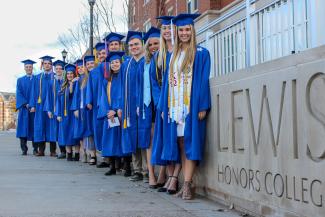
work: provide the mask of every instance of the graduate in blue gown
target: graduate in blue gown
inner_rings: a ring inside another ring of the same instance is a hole
[[[56,104],[59,90],[60,91],[62,83],[63,83],[63,73],[64,67],[66,63],[60,60],[56,60],[53,64],[55,70],[55,74],[54,75],[51,79],[50,85],[46,100],[44,106],[44,111],[46,111],[47,112],[50,119],[50,135],[49,139],[51,143],[56,143],[58,139],[58,124],[57,117],[53,114],[55,114]],[[58,159],[65,159],[66,157],[66,153],[65,146],[61,146],[59,145],[60,150],[60,154],[58,155]]]
[[[80,155],[79,153],[80,147],[77,140],[74,139],[74,131],[73,127],[74,115],[72,110],[70,110],[73,98],[73,93],[77,82],[74,82],[75,74],[76,67],[72,64],[68,64],[64,67],[66,72],[64,77],[64,81],[59,92],[56,105],[56,110],[55,114],[59,123],[58,142],[60,146],[65,146],[67,154],[67,161],[79,161]],[[73,146],[75,149],[75,154],[73,157]]]
[[[195,35],[194,20],[200,15],[196,14],[180,14],[172,20],[176,26],[175,43],[173,52],[167,72],[164,77],[162,91],[158,108],[163,112],[163,139],[164,145],[162,159],[174,161],[177,160],[179,154],[181,154],[182,162],[182,166],[184,170],[184,184],[182,190],[177,194],[186,200],[194,198],[191,189],[192,179],[197,163],[202,160],[205,142],[206,124],[206,117],[207,113],[210,109],[211,104],[209,84],[210,66],[210,56],[208,50],[196,45]]]
[[[115,161],[123,156],[121,144],[121,112],[118,118],[118,111],[120,108],[121,98],[122,100],[121,91],[121,77],[120,70],[122,62],[122,58],[125,52],[110,52],[106,60],[110,63],[109,77],[104,80],[102,84],[102,95],[99,108],[98,117],[100,119],[104,119],[103,135],[102,140],[103,147],[102,152],[102,157],[110,157],[110,169],[104,175],[116,175],[116,166]],[[126,173],[130,173],[130,167],[128,165]]]
[[[84,97],[81,101],[81,92],[80,95],[80,102],[84,100],[84,106],[87,119],[87,128],[90,132],[90,136],[86,137],[83,142],[84,142],[84,147],[86,150],[87,155],[85,156],[90,156],[90,159],[83,159],[83,163],[84,162],[88,161],[89,165],[96,165],[97,163],[96,148],[94,141],[93,122],[93,111],[86,108],[87,106],[85,101],[86,97],[86,93],[89,75],[89,71],[90,73],[95,67],[95,56],[91,55],[89,55],[84,57],[85,66],[86,68],[85,72],[85,76],[81,85],[81,91],[83,88],[83,97]]]
[[[33,83],[33,66],[36,62],[28,59],[23,61],[24,67],[26,74],[25,76],[18,78],[16,88],[16,109],[18,112],[18,116],[16,133],[16,137],[20,139],[20,144],[22,152],[22,155],[27,155],[28,148],[27,145],[27,141],[32,141],[33,147],[33,154],[36,155],[38,151],[36,145],[33,140],[34,134],[33,136],[34,120],[34,113],[31,113],[30,110],[29,100]]]
[[[99,85],[101,77],[101,69],[104,65],[103,63],[105,59],[107,54],[106,55],[105,44],[103,43],[97,43],[95,47],[97,52],[96,52],[99,62],[98,66],[93,69],[93,70],[89,72],[89,75],[86,88],[86,104],[88,109],[92,111],[93,126],[94,140],[96,147],[97,150],[100,151],[102,150],[101,140],[102,136],[103,120],[97,120],[98,106],[98,99]]]
[[[137,82],[139,70],[143,70],[143,67],[141,69],[141,65],[143,66],[144,58],[143,48],[142,41],[142,32],[130,31],[128,33],[126,43],[127,41],[129,49],[131,56],[131,58],[123,63],[121,68],[122,76],[122,102],[121,106],[122,112],[122,150],[124,154],[128,154],[132,153],[132,158],[134,170],[134,176],[129,179],[132,181],[136,181],[143,180],[143,173],[147,173],[146,162],[146,152],[141,146],[142,144],[138,144],[138,127],[137,102],[138,90],[137,86]]]
[[[163,121],[161,115],[161,111],[157,108],[160,97],[164,74],[166,73],[166,69],[169,64],[170,58],[173,48],[173,32],[174,27],[171,21],[174,17],[172,16],[163,16],[157,17],[161,22],[161,31],[160,46],[159,50],[151,60],[151,67],[150,71],[151,77],[152,95],[154,103],[154,107],[156,115],[155,120],[155,124],[153,140],[152,145],[152,154],[151,163],[154,165],[161,165],[159,174],[158,181],[163,179],[165,174],[165,165],[167,165],[166,167],[168,178],[164,186],[158,189],[158,192],[166,192],[170,194],[175,194],[178,189],[178,177],[181,170],[181,165],[177,160],[176,162],[170,161],[166,161],[162,159],[163,143]]]
[[[83,61],[82,59],[76,61],[77,70],[79,75],[79,79],[74,82],[76,82],[74,94],[72,103],[70,109],[74,112],[74,116],[75,116],[73,125],[74,131],[74,138],[80,141],[81,149],[85,150],[84,151],[83,158],[83,162],[86,163],[88,162],[87,155],[87,150],[91,150],[91,159],[92,157],[91,165],[96,164],[96,160],[95,149],[93,138],[92,119],[92,112],[86,108],[86,88],[88,76],[88,72],[84,65],[87,61],[94,61],[94,56],[86,56]]]
[[[138,93],[137,102],[138,124],[138,142],[139,146],[146,149],[147,165],[148,170],[149,174],[149,187],[154,189],[163,186],[165,179],[161,180],[158,184],[155,176],[154,169],[151,163],[152,145],[151,141],[152,137],[154,122],[155,115],[154,114],[154,103],[152,97],[151,83],[150,78],[151,60],[154,55],[154,53],[158,51],[160,42],[160,29],[154,28],[156,27],[151,27],[145,34],[143,38],[145,45],[145,61],[143,61],[139,67],[143,70],[139,70],[137,82]]]
[[[34,142],[38,143],[39,149],[37,156],[44,156],[46,142],[50,142],[50,156],[56,157],[56,142],[51,142],[50,138],[51,132],[51,119],[49,114],[45,110],[44,112],[44,107],[49,90],[50,92],[50,87],[54,74],[52,70],[52,61],[53,57],[49,56],[44,56],[39,59],[42,59],[41,70],[44,71],[39,74],[34,76],[32,89],[29,104],[31,108],[31,112],[35,112],[34,127]]]

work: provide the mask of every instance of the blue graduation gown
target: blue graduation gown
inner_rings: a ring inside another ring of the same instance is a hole
[[[138,118],[136,112],[137,96],[137,92],[138,88],[136,86],[137,84],[138,72],[140,69],[141,62],[145,60],[143,56],[141,59],[137,61],[133,58],[131,58],[123,63],[121,67],[122,83],[121,87],[122,99],[121,103],[122,115],[122,150],[124,154],[129,154],[135,152],[137,147],[137,136]],[[129,122],[129,124],[126,123]]]
[[[150,103],[148,106],[144,104],[144,75],[145,59],[144,59],[140,61],[139,69],[137,75],[137,83],[136,87],[138,88],[137,93],[137,107],[139,108],[138,125],[138,147],[144,149],[148,149],[150,145],[151,136],[152,120],[153,101],[152,99]],[[150,69],[149,71],[149,83],[150,81]],[[151,89],[150,91],[150,98],[151,96]]]
[[[56,107],[56,111],[55,115],[62,118],[62,122],[59,122],[58,143],[61,146],[73,146],[78,144],[77,140],[74,139],[73,135],[74,131],[73,126],[74,116],[73,112],[70,108],[72,103],[73,95],[73,91],[71,94],[69,86],[62,91],[60,91],[57,100]],[[73,90],[75,90],[76,82],[74,82],[73,85]],[[65,113],[66,110],[66,115]]]
[[[100,69],[101,63],[100,65],[93,69],[89,74],[86,90],[86,104],[91,104],[93,108],[92,109],[92,116],[93,130],[94,140],[96,147],[97,150],[101,151],[102,149],[101,141],[103,129],[103,120],[97,120],[98,108],[98,101],[97,103],[98,97],[99,81],[101,77],[100,74]]]
[[[29,77],[26,75],[17,80],[16,93],[16,109],[18,112],[17,128],[16,133],[16,137],[19,138],[27,138],[28,141],[33,141],[34,134],[33,130],[34,126],[34,113],[31,113],[27,107],[25,106],[30,103],[29,102],[34,76]]]
[[[54,118],[50,119],[50,129],[49,138],[50,142],[56,142],[58,139],[58,122],[56,116],[54,115],[55,113],[57,99],[59,90],[61,89],[61,86],[63,81],[55,78],[53,77],[51,80],[49,89],[46,100],[44,106],[44,111],[53,113],[53,117]]]
[[[51,126],[50,122],[51,122],[46,111],[44,111],[44,105],[46,101],[47,95],[50,90],[50,84],[54,73],[53,72],[47,73],[43,72],[39,74],[35,76],[34,76],[32,89],[29,103],[30,107],[35,107],[36,111],[35,110],[34,127],[34,142],[50,142]],[[41,95],[40,92],[40,80],[41,82]],[[39,103],[39,95],[41,100]]]
[[[120,107],[121,97],[121,77],[120,73],[112,77],[111,86],[111,93],[110,91],[111,99],[111,103],[108,102],[107,89],[108,82],[105,78],[102,83],[102,92],[101,99],[99,104],[98,119],[103,119],[104,121],[103,129],[102,144],[102,156],[105,157],[119,156],[117,157],[123,156],[121,142],[121,126],[117,126],[110,129],[108,122],[107,113],[111,110],[117,111]]]
[[[158,51],[151,60],[150,74],[151,80],[151,86],[152,96],[154,103],[155,115],[156,113],[155,121],[154,132],[152,144],[152,153],[151,164],[154,165],[166,165],[168,161],[166,161],[161,158],[163,149],[163,121],[161,117],[161,113],[162,112],[157,109],[161,91],[163,75],[166,73],[166,69],[157,70],[157,65]],[[169,62],[171,54],[169,52],[166,57],[166,67],[169,63]]]
[[[205,142],[206,124],[206,118],[200,122],[198,118],[198,113],[202,111],[209,111],[211,106],[210,89],[209,85],[210,65],[210,53],[204,48],[198,46],[194,62],[192,76],[192,84],[190,104],[190,113],[186,116],[185,121],[184,142],[185,148],[185,152],[187,159],[199,161],[202,160],[203,151]],[[158,109],[164,112],[163,131],[164,144],[162,156],[162,159],[172,161],[177,161],[179,157],[179,151],[177,143],[177,127],[176,122],[168,121],[168,79],[169,69],[164,75],[162,91],[158,107]]]
[[[92,111],[88,110],[86,106],[86,85],[83,89],[82,87],[82,83],[85,78],[85,75],[81,75],[79,79],[76,82],[76,89],[75,87],[72,103],[70,109],[73,111],[79,110],[79,116],[78,118],[74,118],[73,126],[74,132],[74,138],[79,140],[93,135]]]

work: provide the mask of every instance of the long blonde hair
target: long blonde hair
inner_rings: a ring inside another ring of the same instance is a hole
[[[81,83],[80,89],[82,89],[86,87],[88,81],[89,73],[86,67],[84,67],[84,75],[83,79]]]
[[[193,25],[189,25],[191,26],[191,38],[189,44],[184,51],[185,51],[185,55],[184,60],[181,66],[181,71],[186,73],[192,70],[193,65],[195,57],[196,51],[197,42],[196,39],[196,33],[195,29]],[[176,27],[176,33],[175,42],[173,50],[173,54],[172,58],[170,62],[170,67],[169,71],[172,76],[173,73],[173,64],[174,66],[176,60],[180,54],[181,50],[182,42],[181,43],[178,37],[178,27]]]
[[[151,39],[148,39],[145,44],[145,61],[146,63],[150,63],[151,59],[153,55],[150,53],[149,48],[149,40]]]
[[[163,34],[161,34],[160,37],[160,46],[158,54],[157,63],[157,67],[161,70],[165,70],[165,66],[166,62],[165,62],[168,51],[167,43],[165,39],[163,38]],[[172,29],[169,31],[173,31]],[[174,28],[173,25],[172,28]]]

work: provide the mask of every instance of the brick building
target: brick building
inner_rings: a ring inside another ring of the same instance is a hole
[[[220,10],[236,0],[130,0],[129,7],[129,29],[135,30],[144,31],[148,30],[151,26],[157,26],[157,22],[155,17],[162,15],[175,15],[186,12],[193,13],[200,13],[202,14],[210,10]]]
[[[14,93],[0,92],[0,130],[16,129],[16,118],[17,114],[15,110],[16,101],[16,97]]]

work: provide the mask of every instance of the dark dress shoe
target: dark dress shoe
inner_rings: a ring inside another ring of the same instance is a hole
[[[34,150],[33,153],[34,156],[36,156],[38,152],[37,150]]]
[[[160,187],[160,189],[159,187],[157,191],[160,192],[167,192],[167,188],[165,187]]]
[[[55,152],[53,152],[49,154],[51,155],[49,156],[53,157],[57,157],[57,153]]]
[[[134,174],[129,180],[134,182],[138,181],[142,181],[143,179],[143,174],[142,173],[138,173],[138,172]]]
[[[72,160],[77,161],[81,160],[80,159],[80,154],[79,153],[75,153],[74,159]]]
[[[65,159],[66,157],[66,153],[60,153],[57,157],[57,159]]]
[[[27,155],[27,152],[22,152],[23,157],[24,156]]]
[[[155,185],[149,185],[149,188],[152,189],[157,189],[158,188],[157,184]]]
[[[97,168],[107,168],[111,165],[105,162],[101,162],[101,163],[97,165]]]
[[[67,153],[67,161],[73,161],[72,154],[73,153]]]
[[[38,157],[41,157],[45,156],[44,152],[39,152],[35,155]]]
[[[105,174],[105,176],[117,175],[116,174],[116,169],[109,169]]]

